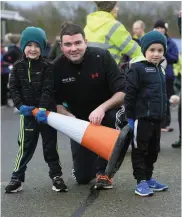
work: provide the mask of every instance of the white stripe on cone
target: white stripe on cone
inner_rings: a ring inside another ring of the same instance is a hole
[[[54,112],[50,112],[47,118],[47,123],[55,129],[61,132],[69,137],[75,141],[81,144],[82,139],[85,132],[87,128],[90,123],[86,121],[78,119],[60,114]]]

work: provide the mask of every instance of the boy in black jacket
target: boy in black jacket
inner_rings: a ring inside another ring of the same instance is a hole
[[[24,54],[23,57],[14,64],[13,71],[10,77],[10,89],[15,106],[20,110],[20,131],[18,141],[19,149],[10,183],[6,187],[5,189],[7,193],[22,191],[22,182],[24,182],[27,163],[31,160],[37,145],[39,134],[40,132],[42,137],[44,158],[50,169],[49,173],[50,177],[53,181],[53,185],[52,189],[56,191],[67,191],[67,187],[62,178],[62,171],[57,150],[57,131],[46,124],[47,121],[46,110],[52,111],[56,111],[56,105],[54,101],[54,88],[52,64],[41,56],[46,47],[46,34],[42,29],[34,27],[28,27],[22,32],[20,46]],[[35,118],[32,115],[32,111],[36,106],[39,110]]]
[[[153,195],[154,191],[161,191],[166,190],[168,186],[160,183],[152,178],[153,169],[153,165],[157,160],[160,141],[160,129],[161,121],[163,120],[166,113],[166,106],[167,100],[165,80],[165,72],[161,65],[163,57],[166,51],[167,42],[165,36],[159,32],[155,31],[152,31],[143,36],[141,40],[141,45],[142,51],[146,59],[140,62],[134,63],[132,64],[127,77],[126,90],[125,103],[126,113],[130,127],[133,131],[132,156],[133,174],[137,182],[135,193],[141,196],[148,196]]]

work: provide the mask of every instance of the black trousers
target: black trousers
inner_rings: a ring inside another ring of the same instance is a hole
[[[43,151],[45,162],[48,163],[49,169],[50,167],[49,176],[52,178],[56,176],[61,176],[62,174],[62,169],[60,164],[59,157],[57,150],[57,131],[48,125],[46,124],[40,124],[36,121],[34,117],[30,116],[31,117],[25,117],[22,115],[20,115],[20,130],[18,138],[19,149],[15,163],[15,166],[12,175],[12,179],[20,179],[23,183],[25,179],[25,173],[27,166],[27,164],[31,159],[33,155],[36,148],[39,136],[39,132],[41,134],[43,147]]]
[[[142,180],[147,180],[151,178],[153,173],[154,164],[157,160],[160,142],[160,133],[161,135],[160,126],[160,122],[156,122],[143,119],[139,119],[135,121],[132,145],[132,152],[131,156],[132,158],[133,174],[138,183]]]
[[[7,73],[5,74],[1,74],[1,104],[2,106],[7,104],[7,94],[8,90],[7,86],[9,78],[9,74]]]
[[[107,161],[106,160],[102,158],[97,156],[96,154],[82,146],[78,143],[72,140],[71,141],[71,147],[73,162],[73,174],[75,177],[76,181],[80,184],[86,184],[96,177],[96,174],[104,174],[107,165]],[[124,123],[124,113],[123,109],[112,109],[106,113],[101,125],[106,126],[112,128],[118,128],[118,127],[122,128],[126,123]]]

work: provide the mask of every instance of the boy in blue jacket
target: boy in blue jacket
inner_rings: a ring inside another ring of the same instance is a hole
[[[57,150],[57,131],[45,123],[47,122],[46,110],[52,111],[56,111],[56,105],[54,99],[53,65],[49,61],[42,57],[46,47],[46,35],[43,29],[32,27],[28,27],[22,32],[20,46],[23,53],[23,57],[14,63],[13,70],[10,77],[10,91],[15,105],[18,110],[20,110],[20,131],[18,139],[19,149],[10,183],[5,188],[6,193],[14,193],[22,190],[22,184],[25,179],[25,173],[27,166],[33,155],[37,145],[39,134],[41,134],[43,146],[43,150],[44,158],[49,167],[49,175],[53,183],[52,189],[55,191],[67,191],[67,187],[62,178],[62,171]],[[35,117],[32,115],[32,111],[36,106],[39,110]]]
[[[161,122],[164,118],[166,111],[166,106],[167,98],[166,94],[165,75],[164,69],[161,66],[163,56],[166,52],[167,42],[165,36],[159,32],[155,31],[152,31],[143,36],[141,40],[141,46],[142,52],[146,59],[132,64],[128,73],[126,84],[126,90],[125,103],[126,113],[130,127],[133,131],[132,154],[133,175],[137,181],[135,192],[137,195],[144,196],[150,196],[154,194],[154,191],[161,191],[166,190],[168,186],[159,182],[152,178],[153,170],[153,166],[156,161],[157,160],[160,142],[160,130]]]

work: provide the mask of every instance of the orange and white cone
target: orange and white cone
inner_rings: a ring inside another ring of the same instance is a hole
[[[129,145],[129,134],[130,130],[128,125],[125,126],[122,131],[117,130],[107,127],[94,125],[87,121],[81,120],[76,118],[63,115],[58,113],[52,112],[47,112],[47,123],[52,127],[62,133],[66,135],[70,138],[98,155],[108,161],[108,165],[106,169],[110,178],[118,170],[123,160]],[[33,115],[35,116],[39,109],[33,109]]]

